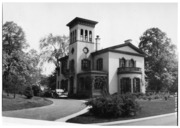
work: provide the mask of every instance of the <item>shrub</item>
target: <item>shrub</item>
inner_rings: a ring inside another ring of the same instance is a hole
[[[35,85],[33,85],[32,88],[34,96],[40,96],[40,94],[41,90],[39,86]]]
[[[144,94],[140,92],[136,93],[131,94],[133,95],[137,98],[142,98],[140,97],[144,96]]]
[[[115,95],[107,97],[102,97],[94,98],[85,103],[87,106],[91,106],[90,111],[90,112],[96,116],[103,117],[114,117],[129,116],[136,115],[136,114],[140,109],[140,108],[139,104],[135,101],[135,97],[133,95],[129,95],[129,94],[127,95]]]
[[[51,98],[52,96],[52,91],[48,90],[49,91],[45,91],[43,95],[43,97],[47,97]]]
[[[26,88],[24,94],[28,99],[31,99],[33,96],[33,91],[31,87],[29,86],[27,87]]]

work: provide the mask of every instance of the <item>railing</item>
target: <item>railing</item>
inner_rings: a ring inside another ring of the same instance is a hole
[[[118,70],[118,74],[129,73],[141,73],[141,68],[135,67],[119,67]]]

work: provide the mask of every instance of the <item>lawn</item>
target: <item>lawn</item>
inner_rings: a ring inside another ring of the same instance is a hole
[[[164,114],[171,113],[175,112],[175,99],[173,98],[171,98],[166,101],[164,100],[149,101],[141,100],[138,101],[141,107],[141,110],[136,116],[132,117],[128,117],[112,118],[100,118],[96,117],[89,113],[86,113],[77,117],[70,119],[66,122],[79,123],[83,124],[94,123],[98,123],[114,121],[124,120],[133,119],[139,118],[152,116]]]
[[[52,104],[53,102],[44,98],[38,97],[34,97],[31,99],[27,99],[24,95],[20,96],[22,95],[16,95],[16,97],[14,100],[13,95],[10,94],[10,96],[5,96],[7,95],[3,93],[2,98],[2,111],[6,111],[17,110],[31,108],[35,107],[39,107]]]

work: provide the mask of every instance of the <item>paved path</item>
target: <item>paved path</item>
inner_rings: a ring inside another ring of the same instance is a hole
[[[46,106],[33,108],[20,110],[2,112],[2,115],[8,117],[26,118],[31,119],[35,119],[46,120],[53,121],[63,117],[65,117],[72,114],[77,112],[85,108],[85,106],[82,101],[78,100],[65,99],[48,99],[54,102],[53,103],[53,104]]]
[[[123,121],[125,122],[121,121],[117,122],[108,124],[109,123],[100,124],[99,122],[99,125],[103,125],[110,126],[114,125],[119,126],[119,125],[126,126],[177,126],[177,114],[171,114],[167,115],[163,116],[163,115],[158,117],[158,116],[153,118],[145,119],[145,118],[141,120],[127,122]]]

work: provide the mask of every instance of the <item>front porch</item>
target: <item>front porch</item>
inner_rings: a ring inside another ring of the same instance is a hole
[[[101,95],[104,95],[104,93],[108,93],[108,74],[107,72],[99,71],[88,71],[80,73],[77,76],[77,95],[81,95],[87,97],[93,97]]]

